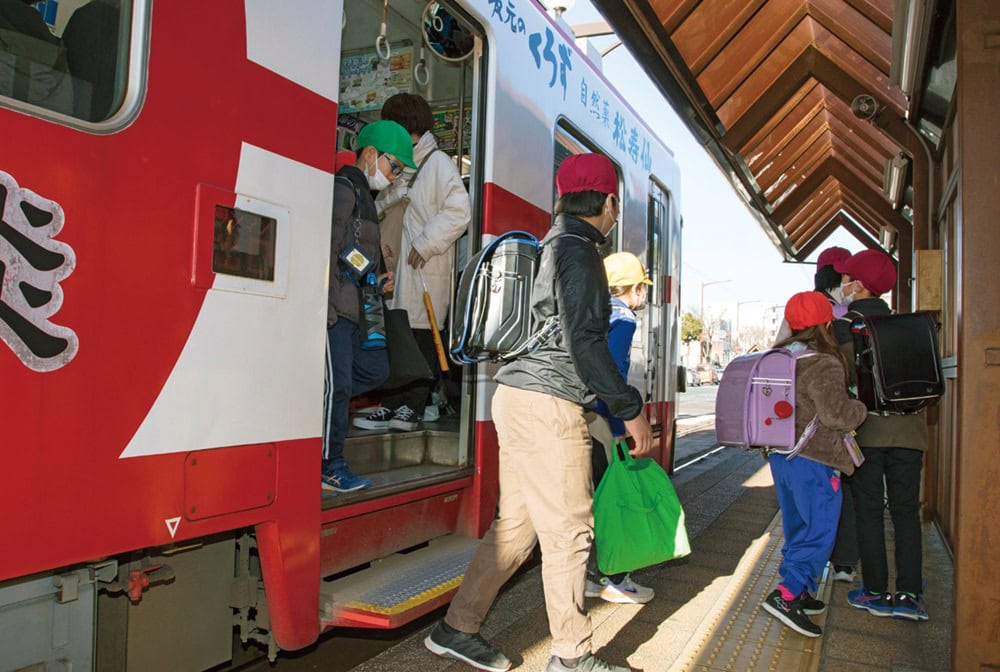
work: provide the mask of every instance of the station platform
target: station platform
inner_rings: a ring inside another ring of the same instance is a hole
[[[942,672],[950,669],[953,562],[935,527],[924,525],[924,571],[928,579],[926,591],[930,620],[922,623],[873,616],[848,605],[845,594],[855,586],[823,578],[818,596],[830,605],[824,614],[812,617],[825,630],[821,638],[806,638],[787,628],[760,609],[759,603],[777,584],[783,534],[769,469],[759,454],[728,448],[706,453],[672,478],[685,509],[692,551],[689,557],[633,573],[638,582],[656,589],[656,598],[646,605],[616,605],[593,599],[587,602],[594,630],[593,648],[605,660],[643,672],[815,671],[826,672]],[[539,566],[517,577],[501,594],[483,627],[482,634],[511,658],[515,670],[543,671],[551,653]],[[461,663],[432,656],[423,645],[429,626],[359,666],[353,672],[415,671],[422,672],[457,672],[473,669]],[[690,446],[713,447],[714,431],[695,425],[679,440]],[[887,539],[891,561],[891,523],[887,520]]]

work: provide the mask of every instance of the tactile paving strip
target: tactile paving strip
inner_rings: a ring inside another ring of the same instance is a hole
[[[823,638],[807,638],[787,628],[760,608],[759,604],[781,579],[778,573],[784,540],[780,514],[773,520],[765,534],[754,542],[744,555],[732,576],[727,589],[672,668],[672,672],[785,672],[789,671],[804,672],[818,669]],[[820,584],[820,599],[827,599],[830,593],[826,574]],[[822,627],[826,614],[810,617]]]

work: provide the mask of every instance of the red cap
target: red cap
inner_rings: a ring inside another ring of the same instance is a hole
[[[826,296],[818,292],[811,291],[798,293],[792,296],[786,304],[784,314],[786,320],[791,329],[798,331],[814,326],[831,322],[833,318],[832,305]]]
[[[618,194],[618,176],[614,165],[609,158],[601,154],[591,153],[570,155],[562,161],[558,170],[556,181],[559,196],[569,193],[592,190],[605,194]]]
[[[843,261],[839,262],[834,265],[836,271],[850,275],[854,279],[860,282],[864,287],[877,296],[884,294],[892,289],[896,282],[896,270],[895,265],[890,257],[881,251],[873,249],[869,249],[858,253]]]
[[[841,247],[833,246],[821,252],[817,259],[816,263],[817,269],[821,268],[828,265],[834,265],[838,262],[844,261],[851,256],[851,252],[846,249]]]
[[[341,150],[336,153],[335,162],[335,171],[336,171],[345,166],[355,164],[357,160],[357,155],[352,150]]]

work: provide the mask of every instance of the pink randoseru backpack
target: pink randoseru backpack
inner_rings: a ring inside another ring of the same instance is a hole
[[[815,354],[812,350],[804,350],[793,353],[783,348],[777,348],[738,357],[727,365],[717,392],[715,420],[717,439],[720,444],[745,448],[757,446],[769,446],[783,452],[792,450],[797,444],[795,429],[795,366],[798,358]]]

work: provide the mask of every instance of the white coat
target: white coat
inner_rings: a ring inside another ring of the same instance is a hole
[[[409,202],[403,217],[404,230],[399,251],[393,250],[399,261],[396,269],[394,294],[389,307],[406,309],[412,329],[431,329],[423,302],[424,284],[432,300],[438,329],[442,329],[450,307],[454,244],[466,231],[471,220],[471,206],[469,197],[455,164],[447,154],[438,150],[434,135],[427,131],[414,146],[414,162],[418,167],[430,153],[411,188],[409,183],[413,173],[410,169],[394,181],[393,185],[379,194],[376,203],[380,213],[408,195]],[[413,247],[426,262],[419,272],[406,262]]]

